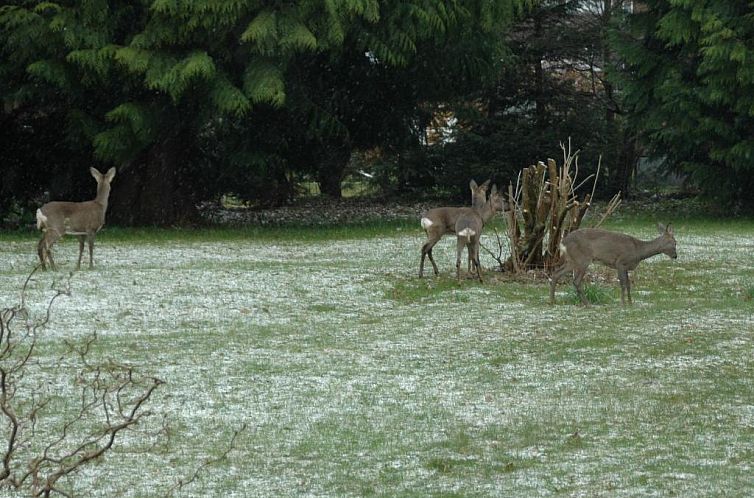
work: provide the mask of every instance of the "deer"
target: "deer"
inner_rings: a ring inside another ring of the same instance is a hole
[[[505,210],[505,204],[502,193],[497,191],[497,186],[493,185],[488,199],[483,205],[462,209],[456,221],[455,230],[457,236],[456,275],[459,282],[461,281],[461,272],[460,267],[461,257],[464,247],[467,247],[468,258],[476,270],[479,282],[483,284],[482,272],[479,257],[480,239],[484,226],[497,212]]]
[[[427,240],[423,245],[421,249],[421,258],[419,276],[421,278],[423,274],[425,259],[427,256],[433,267],[435,276],[439,275],[439,271],[432,255],[432,249],[444,235],[455,233],[455,228],[456,222],[463,209],[470,209],[465,207],[439,207],[431,209],[423,214],[420,222],[422,227],[427,235]],[[471,191],[472,201],[472,206],[482,207],[487,201],[486,194],[490,179],[479,185],[472,179],[469,185]]]
[[[101,229],[104,224],[110,190],[110,185],[116,173],[116,167],[111,167],[105,175],[93,167],[89,169],[97,184],[97,195],[92,201],[78,202],[56,201],[46,203],[36,211],[37,227],[44,233],[36,248],[42,268],[46,270],[46,261],[48,261],[52,270],[57,270],[52,256],[52,247],[54,243],[66,234],[77,236],[79,241],[79,255],[76,270],[80,269],[85,239],[88,243],[89,255],[89,268],[93,269],[93,252],[96,233]]]
[[[652,240],[644,241],[625,234],[598,229],[585,228],[576,230],[568,234],[562,241],[559,247],[561,256],[565,259],[563,265],[552,274],[550,281],[550,303],[555,304],[555,287],[560,278],[569,271],[573,271],[573,284],[583,305],[590,305],[582,290],[582,281],[589,265],[595,260],[616,270],[621,289],[621,304],[625,306],[627,297],[628,304],[632,304],[631,287],[628,271],[634,270],[641,261],[659,254],[664,254],[673,259],[677,259],[676,242],[672,225],[665,226],[659,222],[657,226],[660,235]]]

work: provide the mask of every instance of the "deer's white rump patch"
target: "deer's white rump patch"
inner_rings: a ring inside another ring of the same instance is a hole
[[[42,213],[41,208],[36,209],[37,229],[41,230],[43,226],[45,226],[47,222],[47,217]]]

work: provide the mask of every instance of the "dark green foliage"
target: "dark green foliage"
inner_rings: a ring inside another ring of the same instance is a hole
[[[0,116],[0,146],[3,151],[3,162],[0,175],[0,223],[12,226],[29,225],[33,224],[33,214],[40,204],[49,198],[58,198],[63,194],[74,200],[93,199],[95,190],[87,169],[90,161],[85,154],[92,152],[89,148],[77,149],[72,143],[60,138],[61,124],[66,122],[66,117],[60,108],[51,109],[48,114],[21,112],[17,111]]]
[[[469,91],[492,73],[502,47],[502,29],[525,0],[470,1],[335,0],[274,3],[245,0],[118,2],[99,0],[79,4],[18,1],[0,8],[1,94],[5,107],[30,116],[64,116],[65,127],[59,125],[53,141],[66,144],[64,156],[94,159],[121,166],[111,200],[110,219],[128,224],[170,224],[193,219],[196,203],[227,192],[270,205],[288,201],[299,178],[315,179],[326,194],[339,195],[341,177],[352,150],[376,146],[402,148],[417,141],[428,115],[422,104]],[[18,148],[19,168],[28,161]],[[31,140],[39,146],[36,131]]]
[[[692,182],[706,193],[728,205],[754,205],[754,69],[751,62],[754,58],[754,6],[750,3],[731,0],[718,1],[700,0],[673,1],[652,0],[645,2],[647,9],[629,17],[614,33],[615,45],[625,63],[624,70],[616,73],[616,79],[622,87],[632,125],[647,141],[654,157],[663,158],[668,169],[689,175]]]
[[[618,190],[626,191],[636,158],[630,137],[623,133],[623,122],[619,115],[611,86],[604,80],[602,68],[613,57],[604,34],[608,21],[619,6],[575,0],[540,2],[513,26],[507,37],[509,50],[495,78],[481,91],[467,95],[467,99],[452,109],[459,121],[458,131],[452,142],[442,142],[419,154],[419,159],[412,156],[408,166],[397,168],[421,189],[431,185],[456,192],[469,176],[493,176],[497,182],[505,184],[514,180],[522,168],[548,158],[562,159],[563,153],[559,145],[571,139],[574,150],[579,149],[581,179],[596,170],[600,155],[604,156],[598,193],[611,196]]]

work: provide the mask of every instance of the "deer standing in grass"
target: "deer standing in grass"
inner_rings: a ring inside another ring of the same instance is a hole
[[[441,207],[431,209],[424,214],[421,219],[421,225],[427,235],[427,240],[421,248],[421,257],[419,277],[423,277],[423,271],[425,260],[427,256],[433,267],[435,276],[439,274],[438,268],[432,256],[432,249],[436,244],[444,235],[455,233],[455,227],[458,217],[467,207]],[[472,179],[469,184],[472,197],[472,206],[477,207],[481,207],[487,202],[486,195],[490,180],[485,181],[483,184],[479,185]]]
[[[481,206],[477,206],[462,209],[456,221],[455,230],[457,237],[457,248],[456,269],[457,277],[460,283],[461,277],[460,263],[463,249],[467,247],[468,258],[476,269],[479,281],[483,283],[482,272],[479,257],[480,239],[484,226],[498,211],[504,210],[504,203],[502,193],[497,191],[497,186],[493,185],[488,200]]]
[[[573,271],[573,283],[584,306],[589,304],[583,292],[582,283],[587,267],[595,260],[616,270],[621,288],[621,303],[625,306],[626,296],[631,305],[631,287],[628,271],[634,270],[641,261],[659,254],[665,254],[674,260],[677,256],[673,227],[658,224],[659,237],[649,241],[643,241],[628,235],[599,229],[578,229],[568,234],[560,244],[560,251],[565,263],[552,274],[550,285],[550,301],[552,305],[555,300],[555,287],[560,278],[569,271]]]
[[[93,201],[77,202],[54,201],[47,203],[37,210],[36,215],[38,229],[42,230],[43,234],[37,248],[42,268],[46,269],[46,261],[49,261],[51,269],[56,269],[51,250],[54,243],[65,234],[77,235],[79,242],[79,256],[76,270],[80,269],[85,239],[88,243],[89,253],[89,268],[93,268],[93,251],[95,235],[104,224],[110,190],[110,184],[117,170],[113,167],[104,175],[94,168],[90,168],[90,172],[97,182],[97,194]]]

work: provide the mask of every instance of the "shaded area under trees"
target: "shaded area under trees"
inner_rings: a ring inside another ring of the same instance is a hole
[[[325,194],[338,197],[344,168],[353,150],[370,146],[401,147],[415,139],[423,125],[422,101],[449,97],[462,88],[473,88],[491,65],[502,41],[497,34],[524,1],[422,2],[359,0],[343,0],[324,4],[312,1],[267,5],[250,2],[135,3],[95,1],[76,5],[18,2],[0,9],[4,108],[19,109],[28,116],[62,114],[53,142],[68,144],[61,153],[88,151],[99,161],[119,165],[119,186],[113,190],[110,221],[127,224],[173,224],[195,220],[197,202],[219,195],[229,185],[238,186],[229,192],[269,203],[289,202],[296,181],[304,176],[317,181]],[[56,176],[65,166],[46,157],[45,178]],[[28,162],[20,148],[15,150],[20,168]],[[35,185],[38,192],[48,188],[44,178]]]
[[[717,198],[742,205],[751,199],[752,71],[748,61],[751,8],[734,2],[702,2],[693,17],[689,6],[654,0],[632,16],[624,0],[420,2],[405,1],[339,0],[325,4],[309,0],[270,5],[252,1],[134,2],[97,0],[78,4],[16,1],[0,8],[0,78],[2,144],[6,157],[0,187],[0,216],[17,224],[31,223],[35,206],[46,198],[77,200],[85,193],[87,167],[119,166],[119,177],[111,198],[110,223],[163,226],[197,221],[197,204],[229,194],[264,207],[291,203],[303,182],[316,182],[324,195],[339,198],[343,179],[355,164],[369,170],[385,194],[449,193],[461,200],[468,178],[494,176],[495,182],[506,183],[535,158],[559,156],[556,144],[570,136],[586,164],[595,165],[599,154],[606,158],[596,195],[606,197],[619,190],[628,196],[638,157],[646,150]]]

